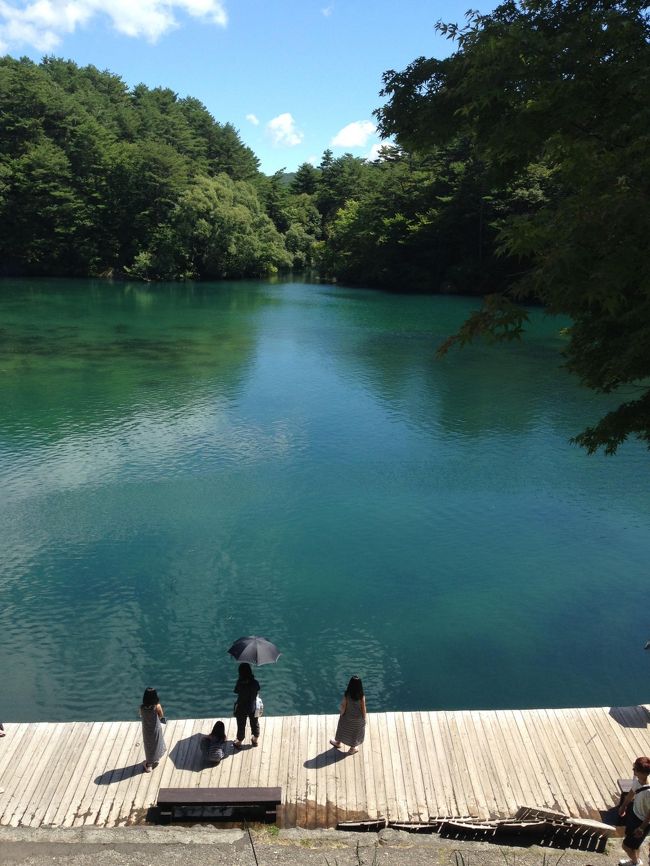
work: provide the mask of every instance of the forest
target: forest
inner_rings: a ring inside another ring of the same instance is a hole
[[[536,303],[573,321],[566,331],[565,364],[588,387],[604,393],[631,386],[622,405],[576,438],[589,452],[603,447],[610,454],[631,434],[650,442],[650,262],[647,252],[650,229],[650,21],[647,3],[636,0],[506,0],[488,14],[469,12],[463,25],[438,23],[437,30],[452,41],[454,49],[445,59],[417,58],[404,70],[385,72],[376,117],[386,146],[375,163],[325,150],[319,165],[302,164],[295,173],[266,176],[232,124],[215,120],[199,101],[164,88],[127,87],[118,75],[49,56],[38,65],[27,59],[0,58],[0,273],[4,275],[109,276],[148,280],[218,279],[263,276],[287,270],[315,269],[322,278],[398,292],[455,292],[482,296],[484,304],[441,349],[442,353],[482,335],[499,341],[520,337],[527,319],[525,304]]]

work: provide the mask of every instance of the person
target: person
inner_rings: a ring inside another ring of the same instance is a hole
[[[211,733],[203,737],[202,745],[205,751],[206,760],[210,763],[218,765],[224,757],[226,748],[226,739],[225,726],[223,721],[217,721],[214,725]]]
[[[340,716],[334,739],[330,740],[330,744],[338,749],[343,743],[349,746],[348,753],[352,754],[357,751],[357,747],[363,743],[365,737],[366,721],[366,707],[362,681],[358,676],[353,676],[349,681],[340,706]]]
[[[260,731],[259,719],[255,716],[256,706],[256,699],[260,689],[259,683],[252,674],[250,664],[244,662],[239,665],[239,676],[233,692],[237,694],[234,711],[237,722],[237,737],[233,744],[235,748],[241,748],[245,733],[246,722],[247,718],[251,728],[253,746],[258,746]]]
[[[642,866],[642,861],[639,855],[641,846],[648,833],[650,822],[650,786],[648,779],[650,772],[650,758],[644,756],[636,758],[633,767],[634,780],[630,791],[623,800],[619,809],[619,814],[625,817],[625,836],[622,843],[623,850],[627,856],[619,861],[619,866]]]
[[[157,691],[150,687],[145,689],[140,710],[145,758],[143,769],[145,773],[150,773],[157,765],[166,750],[161,720],[164,720],[164,714]]]

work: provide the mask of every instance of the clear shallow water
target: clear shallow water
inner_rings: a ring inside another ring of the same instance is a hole
[[[436,361],[434,346],[457,326],[475,302],[454,298],[406,298],[324,285],[253,283],[145,286],[76,281],[3,281],[0,292],[0,717],[10,721],[133,718],[144,685],[156,685],[170,717],[229,715],[236,667],[224,650],[241,634],[262,633],[284,650],[278,665],[258,669],[268,713],[333,712],[350,673],[363,676],[371,710],[627,704],[647,700],[650,656],[641,649],[650,632],[644,604],[650,543],[649,454],[639,444],[626,445],[615,458],[589,457],[567,441],[608,406],[607,400],[582,390],[558,366],[558,323],[536,312],[528,341],[519,347],[476,346]]]

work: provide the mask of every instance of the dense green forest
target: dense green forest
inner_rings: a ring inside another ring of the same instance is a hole
[[[258,160],[231,124],[217,122],[197,99],[179,98],[171,90],[140,85],[130,90],[117,75],[48,56],[40,64],[6,57],[0,60],[0,269],[4,275],[113,275],[145,279],[228,278],[263,275],[283,270],[317,267],[325,277],[400,291],[460,291],[480,294],[494,281],[508,281],[513,265],[495,256],[495,226],[510,209],[534,206],[547,178],[537,170],[522,184],[489,194],[485,186],[485,168],[468,141],[462,139],[420,155],[395,147],[386,148],[384,159],[371,163],[347,153],[337,158],[327,149],[318,167],[303,163],[293,175],[264,176],[258,169]]]
[[[38,65],[26,59],[0,58],[0,274],[109,275],[145,279],[213,279],[265,275],[288,269],[316,268],[323,277],[402,292],[460,292],[484,296],[485,304],[442,349],[482,336],[508,340],[521,335],[527,315],[520,302],[536,302],[573,320],[566,332],[566,365],[587,387],[607,393],[628,386],[626,402],[576,439],[590,451],[602,447],[611,454],[629,434],[650,442],[650,262],[650,29],[648,4],[639,0],[507,0],[489,14],[469,13],[464,25],[438,23],[437,27],[456,47],[446,59],[418,58],[403,71],[384,73],[384,106],[376,111],[381,133],[391,143],[375,163],[325,150],[319,165],[302,164],[292,176],[261,174],[256,157],[231,124],[216,121],[199,101],[162,88],[129,87],[116,75],[48,56]]]

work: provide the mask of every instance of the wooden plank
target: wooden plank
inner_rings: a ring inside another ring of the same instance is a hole
[[[477,760],[476,745],[470,741],[464,722],[463,713],[458,711],[445,713],[445,717],[450,733],[454,757],[458,767],[465,765],[467,769],[465,776],[472,788],[479,818],[488,819],[494,809],[494,800],[491,787],[482,776],[485,772],[484,765]]]
[[[457,726],[452,732],[449,720],[455,714],[443,712],[438,714],[441,735],[455,791],[462,791],[467,807],[468,814],[477,819],[481,812],[481,807],[472,784],[471,774],[463,752],[459,745],[459,738]],[[487,810],[483,808],[484,815]]]
[[[422,781],[427,807],[427,820],[435,818],[441,815],[449,815],[448,806],[445,801],[440,772],[437,763],[437,758],[431,738],[431,731],[425,712],[414,712],[407,715],[411,721],[413,730],[412,734],[414,742],[418,751],[422,776]]]
[[[365,739],[360,751],[361,755],[360,765],[363,776],[365,795],[364,807],[367,818],[375,820],[378,816],[377,799],[375,781],[375,776],[374,757],[372,745],[372,740],[375,735],[375,730],[372,718],[368,713],[367,718]]]
[[[571,814],[575,817],[579,816],[588,817],[589,808],[585,803],[585,786],[573,754],[565,754],[561,731],[557,730],[552,718],[545,709],[535,711],[537,722],[543,732],[548,751],[555,760],[555,770],[559,783],[571,796],[575,804],[574,810]]]
[[[390,752],[387,713],[378,713],[374,717],[377,726],[378,736],[380,763],[380,771],[382,776],[385,795],[385,809],[384,816],[388,820],[395,821],[399,819],[399,812],[396,789]]]
[[[74,807],[74,802],[79,796],[79,787],[82,783],[85,791],[88,774],[87,766],[91,755],[97,748],[97,739],[103,727],[102,722],[89,722],[86,736],[82,738],[81,748],[77,752],[77,759],[73,767],[64,791],[59,800],[57,808],[51,817],[51,823],[57,827],[63,827],[67,815],[72,819],[77,811]]]
[[[281,826],[285,828],[295,826],[296,810],[291,788],[292,782],[292,772],[293,764],[292,759],[294,747],[294,717],[287,716],[282,719],[282,741],[280,761],[280,769],[283,791],[283,802],[280,820]]]
[[[278,718],[266,718],[264,726],[264,740],[260,740],[260,747],[262,751],[260,766],[260,785],[269,787],[271,784],[271,778],[275,779],[273,784],[277,784],[277,771],[279,744],[277,733],[280,727]]]
[[[566,763],[572,768],[583,797],[583,807],[587,812],[586,817],[594,818],[594,814],[598,814],[598,810],[601,803],[601,797],[592,773],[587,766],[581,751],[581,744],[576,737],[575,733],[568,721],[568,713],[564,710],[547,709],[546,713],[556,734],[559,750],[564,754]]]
[[[111,800],[106,816],[106,827],[126,826],[135,798],[135,790],[141,785],[145,788],[150,782],[152,776],[157,776],[161,773],[158,767],[150,773],[145,773],[142,767],[144,755],[144,750],[142,746],[142,726],[140,722],[120,722],[118,733],[119,750],[114,759],[116,766],[122,770],[120,781],[111,789]]]
[[[514,710],[512,712],[522,743],[523,749],[530,759],[532,766],[531,784],[535,779],[541,788],[541,797],[520,805],[546,805],[565,814],[571,814],[570,807],[558,787],[558,783],[553,772],[548,758],[534,726],[528,715],[528,711]]]
[[[497,776],[502,798],[502,812],[504,816],[509,817],[514,815],[523,799],[523,792],[520,779],[523,768],[516,768],[511,758],[509,744],[511,739],[508,717],[500,711],[493,712],[479,711],[473,714],[477,726],[481,726],[487,743],[488,753]]]
[[[466,732],[472,744],[471,748],[475,753],[475,761],[486,795],[490,811],[489,818],[509,817],[510,812],[507,806],[507,796],[502,787],[502,780],[494,760],[485,731],[481,723],[479,711],[463,711],[462,718]]]
[[[516,781],[514,785],[515,794],[518,799],[517,807],[523,804],[546,803],[551,796],[550,788],[542,777],[542,771],[535,750],[526,748],[517,720],[513,711],[505,710],[499,713],[501,734],[509,759],[509,772]]]
[[[44,755],[38,760],[42,764],[39,784],[32,792],[22,814],[14,813],[15,826],[39,827],[44,813],[51,800],[60,778],[60,770],[65,761],[64,757],[74,736],[74,725],[61,723],[56,726],[53,742],[53,750],[48,760]]]
[[[536,744],[538,756],[543,767],[544,775],[552,789],[557,808],[563,813],[569,815],[578,815],[578,805],[565,775],[558,762],[554,745],[554,738],[549,736],[545,720],[539,716],[539,710],[515,711],[521,716],[529,734],[531,740]],[[525,805],[545,805],[543,804],[521,804]],[[567,778],[572,778],[569,772]]]
[[[27,812],[34,809],[33,803],[47,783],[50,776],[50,764],[54,761],[59,735],[63,733],[64,727],[61,723],[46,723],[43,738],[38,748],[38,760],[32,760],[32,765],[29,772],[24,775],[20,788],[16,790],[16,798],[13,809],[13,814],[5,813],[5,823],[17,828],[23,815]]]
[[[49,809],[58,792],[65,783],[67,769],[71,754],[78,739],[79,723],[69,723],[64,725],[65,731],[57,745],[57,751],[49,766],[49,774],[44,774],[44,778],[48,776],[45,786],[36,794],[30,805],[29,814],[25,813],[20,822],[35,828],[41,826]]]
[[[14,777],[21,754],[28,750],[30,742],[34,734],[35,727],[26,723],[11,725],[10,733],[2,740],[2,746],[0,750],[0,825],[3,825],[2,815],[12,794]],[[23,741],[27,746],[22,746]]]
[[[318,775],[316,770],[310,763],[315,760],[318,753],[318,716],[308,715],[307,720],[307,738],[303,744],[303,769],[305,781],[305,814],[303,827],[313,830],[316,826],[316,802],[318,782]],[[304,767],[306,762],[308,766]]]
[[[57,787],[53,794],[42,818],[41,825],[46,827],[50,826],[54,827],[58,826],[58,816],[63,814],[62,807],[72,795],[73,786],[77,771],[78,765],[91,739],[94,723],[86,722],[75,723],[74,735],[72,743],[68,748],[67,759],[61,773]]]
[[[34,755],[39,755],[52,732],[53,725],[46,723],[34,723],[31,729],[29,740],[19,754],[12,770],[3,780],[5,791],[0,797],[0,824],[8,825],[16,808],[19,807],[23,790],[27,787],[34,774]]]
[[[632,775],[631,767],[635,756],[630,756],[627,739],[621,735],[620,727],[609,715],[608,708],[596,708],[587,711],[593,723],[600,734],[603,744],[609,755],[614,767],[612,777],[614,781],[613,796],[613,802],[617,804],[619,795],[616,783],[617,778],[626,778]]]
[[[135,722],[115,723],[114,744],[111,759],[104,771],[103,782],[104,795],[97,808],[93,805],[92,812],[92,822],[97,826],[103,827],[107,826],[112,811],[115,818],[119,809],[115,804],[116,798],[121,802],[124,796],[123,792],[128,785],[128,781],[132,773],[144,776],[139,753],[136,760],[130,760],[134,750],[134,742],[137,749],[141,748],[138,734],[139,723]]]
[[[410,779],[413,798],[413,820],[425,823],[428,822],[430,812],[427,795],[425,789],[425,773],[422,766],[421,750],[415,730],[415,718],[416,714],[408,712],[399,714],[398,723],[398,731],[402,740],[402,751],[407,757],[410,769]]]
[[[368,817],[375,818],[386,818],[387,814],[386,795],[386,784],[382,762],[383,746],[377,713],[368,715],[368,727],[366,736],[369,740],[367,747],[369,764],[372,764],[375,795],[375,804],[376,814]]]
[[[21,723],[11,726],[3,740],[0,749],[0,788],[3,788],[6,780],[4,775],[7,768],[11,768],[14,763],[14,756],[19,754],[20,744],[23,739],[31,735],[32,726],[27,723]]]
[[[599,733],[587,714],[577,709],[570,709],[565,711],[569,722],[581,749],[583,757],[588,766],[592,768],[592,774],[598,788],[601,804],[598,808],[604,810],[613,805],[614,790],[612,786],[616,778],[614,766],[607,751],[603,746]]]
[[[72,823],[73,826],[80,826],[84,824],[94,824],[107,792],[107,786],[96,780],[103,779],[106,773],[110,773],[115,766],[115,761],[119,756],[119,740],[120,722],[111,722],[108,727],[103,743],[98,744],[102,747],[94,766],[89,768],[85,793],[82,799],[83,804]]]
[[[623,720],[618,723],[622,733],[624,734],[629,744],[632,760],[638,756],[647,756],[650,751],[650,744],[647,727],[648,721],[645,711],[639,706],[632,707],[617,708],[617,715]]]
[[[619,736],[619,726],[610,719],[607,708],[592,708],[585,711],[588,715],[591,722],[599,733],[603,745],[606,749],[615,767],[615,777],[619,778],[629,772],[633,762],[630,757],[626,738]]]
[[[331,775],[328,763],[329,745],[329,727],[328,716],[324,715],[316,716],[318,723],[317,732],[318,750],[317,773],[317,805],[316,826],[320,828],[328,827],[328,780]]]
[[[295,757],[295,772],[296,776],[295,793],[295,798],[297,813],[297,825],[301,827],[305,827],[306,811],[306,802],[307,788],[306,769],[304,766],[304,756],[307,750],[308,730],[308,716],[301,716],[298,718],[297,735],[297,747]]]
[[[397,712],[391,711],[385,713],[387,729],[387,743],[391,769],[391,776],[394,786],[397,811],[393,819],[391,820],[409,822],[409,800],[404,773],[404,760],[402,755],[401,744],[396,724]]]
[[[440,807],[445,809],[441,814],[445,817],[457,817],[477,814],[472,794],[471,805],[467,802],[462,778],[458,773],[454,781],[450,752],[450,740],[445,718],[443,713],[437,712],[422,713],[424,741],[429,744],[427,755],[432,774],[432,778],[440,780],[440,785],[436,785],[436,794]],[[429,735],[427,738],[427,726]]]

